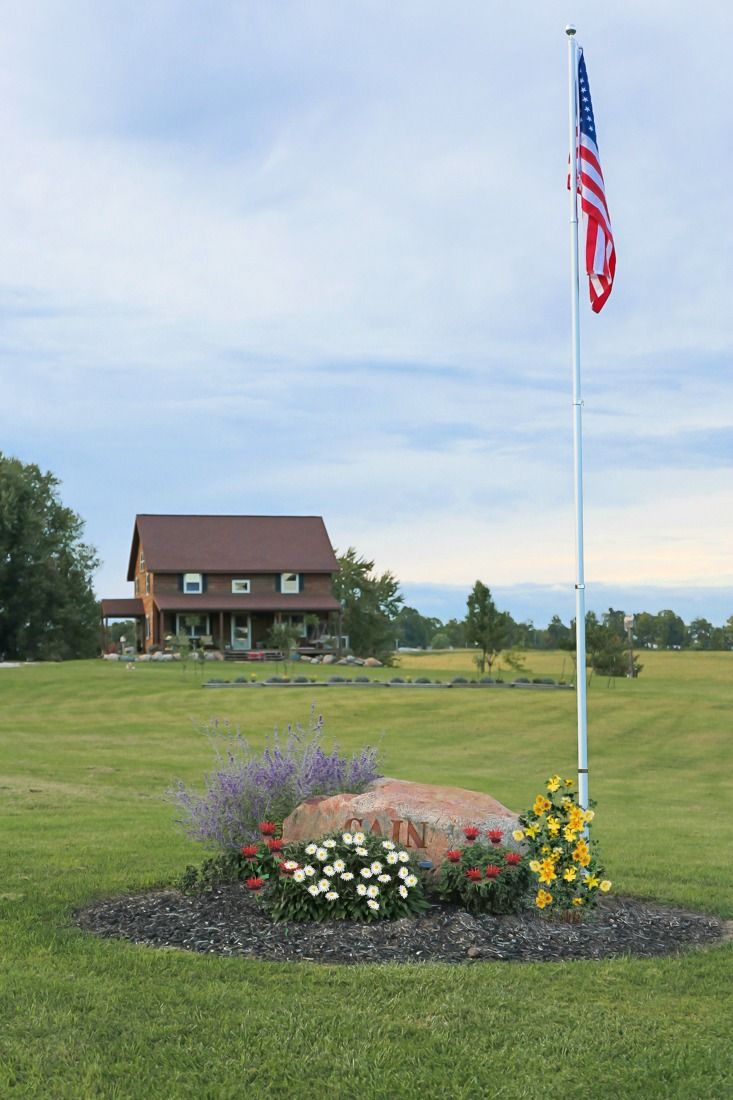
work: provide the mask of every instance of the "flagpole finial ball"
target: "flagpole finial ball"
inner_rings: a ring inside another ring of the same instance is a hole
[[[576,33],[576,28],[573,24],[568,24],[565,29],[565,32],[568,37],[573,37]]]

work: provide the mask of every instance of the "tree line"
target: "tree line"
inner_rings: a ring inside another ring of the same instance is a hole
[[[84,520],[61,502],[58,478],[34,465],[0,454],[0,659],[67,659],[94,656],[99,650],[99,606],[93,591],[93,575],[99,563],[95,549],[83,540]],[[545,628],[537,628],[531,621],[517,622],[508,611],[498,609],[488,586],[478,579],[467,596],[465,617],[441,621],[405,604],[398,580],[391,571],[377,572],[374,563],[351,547],[338,556],[340,570],[334,580],[334,593],[342,606],[341,627],[355,653],[391,661],[397,648],[475,649],[479,670],[490,672],[498,654],[511,655],[526,649],[575,649],[575,627],[554,616]],[[726,650],[733,649],[733,614],[722,627],[699,617],[687,624],[672,609],[656,613],[636,613],[631,641],[635,648]],[[587,648],[591,664],[600,672],[628,667],[628,641],[623,612],[611,608],[599,617],[589,611],[586,622]]]

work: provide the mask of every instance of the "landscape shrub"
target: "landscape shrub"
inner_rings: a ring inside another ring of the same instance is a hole
[[[306,798],[343,792],[359,793],[373,780],[380,777],[378,753],[373,747],[366,747],[350,756],[342,755],[336,745],[328,752],[323,747],[323,718],[311,711],[307,727],[289,725],[282,736],[276,730],[262,751],[254,750],[238,728],[232,729],[229,723],[213,720],[203,731],[210,738],[216,761],[216,768],[205,777],[205,791],[201,795],[181,782],[168,792],[179,813],[177,822],[188,836],[209,848],[231,853],[257,840],[260,834],[259,823],[269,820],[279,822]]]
[[[200,866],[188,865],[177,883],[182,892],[190,894],[214,888],[224,881],[243,880],[249,889],[260,889],[269,878],[278,871],[283,843],[277,835],[278,827],[274,822],[262,822],[258,826],[261,836],[258,842],[242,846],[236,850],[228,851],[206,860]]]
[[[308,677],[304,676],[297,676],[293,678],[293,682],[301,684],[310,682]]]
[[[347,832],[327,836],[316,842],[288,844],[277,875],[267,884],[264,900],[275,920],[321,921],[326,920],[352,920],[370,922],[414,916],[427,907],[421,875],[409,852],[399,848],[395,843],[375,835]]]
[[[468,684],[468,679],[464,677],[460,676],[456,676],[450,681],[454,684]]]
[[[328,680],[329,683],[345,683],[349,682],[347,678],[339,675],[331,675]]]
[[[493,677],[489,676],[482,676],[479,682],[483,684],[493,684],[495,681]]]
[[[406,681],[402,678],[398,677],[395,677],[391,678],[390,683],[395,684],[404,684],[405,682]]]
[[[574,793],[574,780],[552,775],[546,783],[547,794],[538,794],[531,810],[519,817],[520,828],[513,833],[514,840],[527,843],[529,867],[533,875],[536,889],[534,904],[537,908],[566,915],[580,913],[595,906],[599,895],[610,890],[612,883],[603,877],[603,870],[596,852],[596,843],[589,838],[590,824],[594,817],[593,809],[585,810],[578,805]]]
[[[527,907],[532,885],[532,877],[527,859],[515,851],[508,850],[502,843],[504,833],[500,830],[491,830],[482,837],[479,828],[467,827],[464,831],[467,840],[462,848],[449,850],[440,869],[436,888],[439,895],[444,901],[458,905],[471,912],[497,915],[515,913]]]
[[[430,684],[431,680],[426,677],[418,677],[414,680],[416,684]]]
[[[366,676],[356,676],[354,679],[354,683],[371,683],[370,678]]]

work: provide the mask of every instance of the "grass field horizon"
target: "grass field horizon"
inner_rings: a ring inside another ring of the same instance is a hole
[[[729,1037],[733,950],[730,945],[659,960],[619,959],[600,963],[383,966],[345,968],[212,958],[94,939],[74,928],[72,911],[93,899],[163,885],[205,854],[178,832],[164,791],[178,779],[199,785],[213,758],[200,726],[212,717],[228,718],[258,745],[275,726],[306,719],[311,705],[324,715],[326,739],[349,749],[378,742],[389,776],[485,790],[516,811],[526,807],[551,771],[575,774],[575,693],[514,691],[202,690],[200,674],[176,666],[88,661],[0,670],[0,818],[2,825],[0,1044],[0,1096],[47,1097],[533,1097],[540,1095],[716,1098],[733,1095]],[[638,681],[594,679],[589,692],[590,784],[606,868],[616,891],[732,918],[733,844],[730,717],[733,703],[733,653],[648,652]],[[475,676],[470,653],[402,654],[398,670],[376,670],[375,675]],[[565,654],[529,651],[523,675],[560,677]]]

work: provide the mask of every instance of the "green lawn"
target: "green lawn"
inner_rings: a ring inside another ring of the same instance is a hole
[[[202,690],[199,674],[176,667],[141,664],[133,670],[99,661],[0,670],[0,1097],[116,1097],[390,1098],[681,1097],[718,1099],[733,1096],[733,949],[729,946],[660,961],[521,965],[337,967],[275,964],[192,956],[91,938],[73,928],[71,910],[92,898],[170,881],[198,853],[176,831],[162,792],[177,777],[195,782],[210,765],[210,750],[195,726],[215,715],[236,721],[258,742],[272,726],[305,717],[312,702],[326,717],[326,734],[347,749],[380,740],[391,776],[468,786],[489,792],[514,809],[526,807],[549,772],[575,773],[575,697],[571,692],[306,689]],[[618,891],[657,898],[733,918],[733,806],[732,777],[733,654],[648,653],[637,682],[594,680],[589,691],[590,782],[607,871]],[[472,673],[467,653],[403,656],[401,668],[374,674],[449,678]],[[560,677],[564,654],[528,654],[529,675]]]

